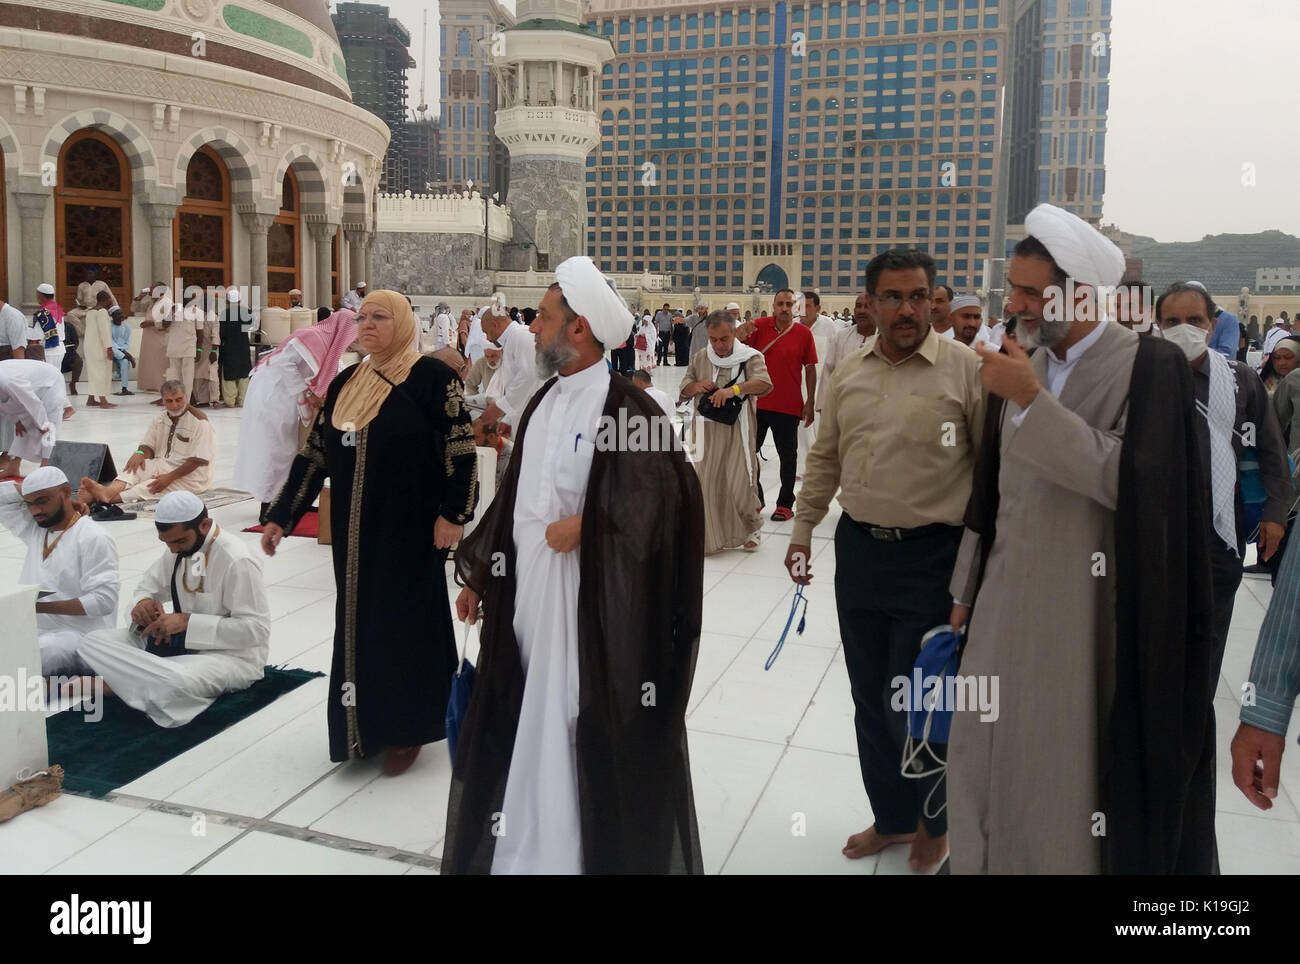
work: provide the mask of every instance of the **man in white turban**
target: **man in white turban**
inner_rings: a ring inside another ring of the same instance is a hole
[[[15,482],[0,483],[0,524],[26,545],[26,555],[18,582],[39,587],[43,595],[35,602],[42,674],[47,676],[86,672],[76,653],[85,633],[111,627],[117,612],[119,585],[117,544],[99,524],[83,516],[75,504],[67,475],[55,466],[45,466],[27,474],[20,489]]]
[[[1005,698],[992,722],[965,711],[954,714],[949,749],[950,848],[954,873],[1207,873],[1213,864],[1213,743],[1208,530],[1189,367],[1177,347],[1098,318],[1096,286],[1119,284],[1125,259],[1111,242],[1073,214],[1042,204],[1026,217],[1027,234],[1008,261],[1008,329],[1002,351],[978,345],[989,408],[960,551],[951,582],[953,627],[968,625],[961,675],[997,679]]]
[[[89,634],[80,647],[80,657],[104,683],[104,689],[150,717],[157,725],[170,728],[187,724],[223,693],[243,690],[264,676],[270,632],[270,615],[261,564],[237,535],[224,533],[209,516],[202,500],[191,492],[179,491],[166,494],[158,504],[155,521],[158,537],[168,549],[143,575],[134,595],[129,629],[107,629]]]
[[[632,312],[588,257],[563,261],[532,325],[538,374],[547,379],[521,416],[514,453],[501,487],[480,524],[456,549],[459,618],[475,622],[483,602],[484,624],[474,698],[462,727],[453,772],[442,868],[449,873],[699,873],[702,868],[685,741],[685,716],[701,622],[704,518],[699,486],[666,416],[653,399],[607,367],[604,350],[626,338]]]

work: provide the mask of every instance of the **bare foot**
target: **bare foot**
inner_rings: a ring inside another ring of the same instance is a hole
[[[77,495],[79,500],[88,504],[96,502],[106,502],[105,493],[103,486],[88,477],[82,477]]]
[[[6,458],[0,458],[0,476],[15,476],[20,474],[21,460],[16,457],[8,457]]]
[[[76,409],[71,406],[66,406],[63,412],[63,419],[67,420],[71,418],[75,415]]]
[[[913,871],[926,872],[933,869],[939,865],[947,855],[948,849],[946,834],[935,837],[930,837],[923,825],[918,827],[918,831],[912,844],[909,860],[909,865]]]
[[[878,833],[874,825],[866,830],[851,836],[842,851],[845,856],[851,859],[855,859],[876,854],[890,845],[913,842],[916,838],[916,833],[893,835],[882,835]]]

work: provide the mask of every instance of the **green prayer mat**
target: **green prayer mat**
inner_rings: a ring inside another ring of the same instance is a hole
[[[100,797],[140,777],[258,711],[285,694],[323,673],[296,669],[280,669],[267,666],[264,678],[242,691],[224,694],[186,725],[175,728],[160,727],[145,715],[112,696],[103,700],[103,717],[92,724],[81,710],[64,711],[47,717],[46,724],[49,760],[64,767],[63,791]]]

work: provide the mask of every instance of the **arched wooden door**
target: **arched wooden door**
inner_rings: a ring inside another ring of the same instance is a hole
[[[177,276],[181,279],[182,289],[197,285],[205,289],[227,285],[231,280],[231,225],[232,221],[230,177],[225,163],[211,147],[204,145],[191,157],[186,170],[186,194],[174,220],[174,262]]]
[[[267,250],[268,282],[267,305],[288,308],[290,304],[289,291],[295,288],[302,289],[300,263],[302,244],[301,201],[296,176],[291,168],[285,172],[282,188],[282,205],[268,232]],[[304,303],[310,305],[312,298],[304,292]]]
[[[67,307],[74,306],[77,285],[87,278],[87,269],[93,265],[99,268],[99,278],[108,284],[120,304],[128,304],[131,296],[131,185],[127,160],[119,145],[107,133],[85,128],[69,137],[60,151],[55,196],[55,222],[57,294],[60,303]]]

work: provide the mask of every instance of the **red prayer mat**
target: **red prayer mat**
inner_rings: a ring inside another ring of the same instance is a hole
[[[293,531],[288,535],[317,539],[319,532],[319,517],[317,509],[311,508],[303,517]],[[259,533],[265,530],[262,525],[256,525],[241,531]]]

